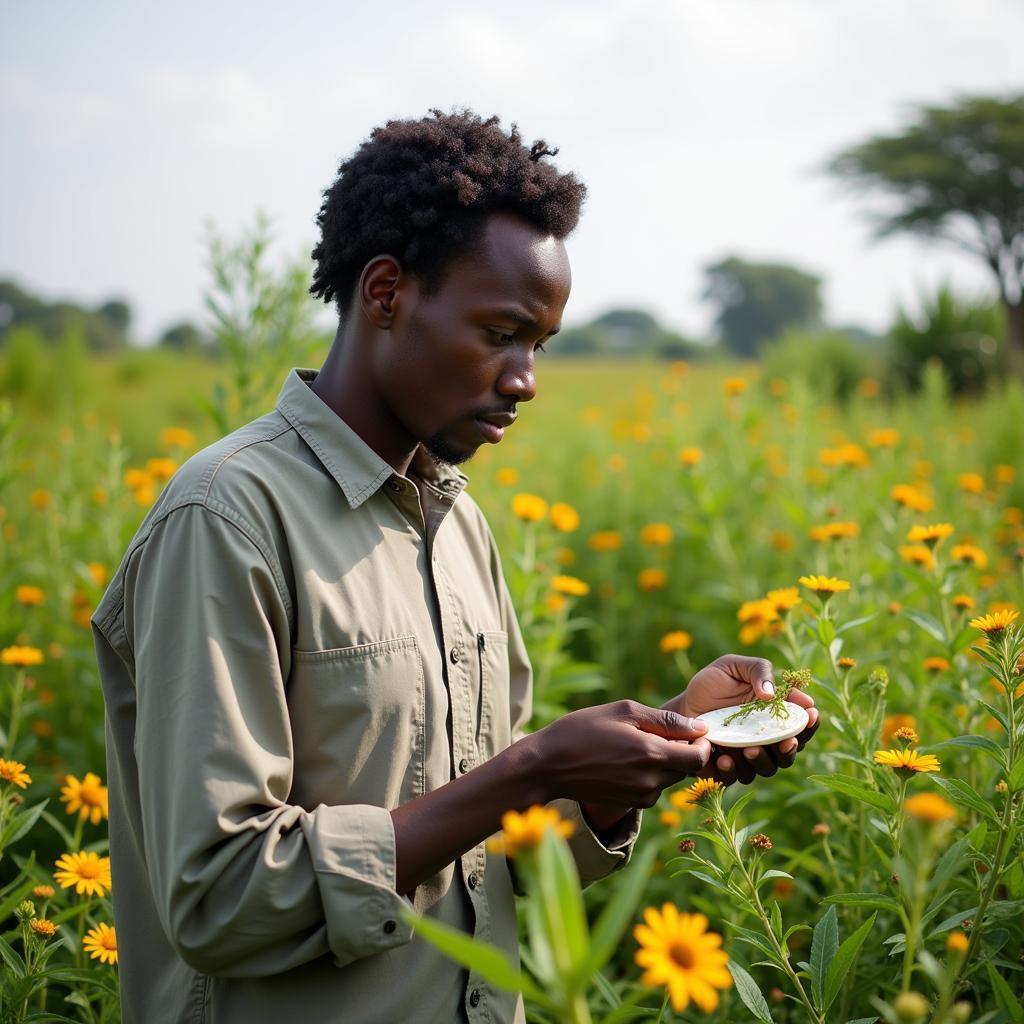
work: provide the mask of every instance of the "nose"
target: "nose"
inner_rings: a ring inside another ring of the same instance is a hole
[[[532,351],[513,351],[504,365],[496,385],[499,393],[519,401],[528,401],[534,398],[537,390],[534,369],[534,357]]]

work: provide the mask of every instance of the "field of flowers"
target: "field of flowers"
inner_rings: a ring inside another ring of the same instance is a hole
[[[781,683],[807,688],[822,713],[821,727],[792,768],[746,787],[680,786],[649,812],[628,870],[580,894],[557,827],[537,811],[505,821],[504,852],[519,859],[524,879],[522,972],[439,931],[429,936],[497,982],[524,990],[532,1021],[992,1022],[1024,1020],[1024,647],[1017,611],[1024,603],[1024,388],[1015,383],[975,404],[955,404],[934,372],[918,396],[887,397],[880,382],[865,378],[846,407],[830,406],[803,380],[764,379],[754,367],[569,363],[542,364],[539,394],[500,446],[485,449],[464,469],[498,539],[535,669],[535,726],[578,707],[628,697],[657,706],[679,692],[696,669],[728,650],[769,657]],[[178,464],[217,435],[195,398],[210,395],[217,369],[165,353],[134,354],[78,367],[71,387],[56,360],[37,384],[0,403],[0,707],[0,955],[3,972],[1,1021],[117,1021],[116,939],[110,914],[102,708],[88,619],[140,518]]]

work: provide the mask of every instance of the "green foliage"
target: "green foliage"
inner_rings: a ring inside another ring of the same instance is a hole
[[[65,300],[51,303],[41,300],[9,280],[2,280],[0,287],[0,349],[9,345],[16,331],[30,329],[46,344],[55,345],[70,334],[80,335],[87,350],[94,352],[111,352],[121,350],[129,344],[128,330],[131,320],[130,306],[120,300],[109,300],[93,311]]]
[[[1005,328],[997,306],[990,302],[958,299],[948,285],[942,285],[933,296],[923,301],[920,314],[916,317],[901,309],[890,332],[890,363],[893,376],[913,391],[921,387],[925,366],[936,363],[944,372],[954,393],[979,393],[1006,370],[1005,345]]]
[[[763,375],[767,380],[778,379],[788,382],[798,379],[803,381],[813,393],[823,398],[846,402],[853,396],[862,378],[877,375],[878,354],[871,348],[854,342],[844,333],[837,331],[811,332],[795,328],[786,329],[780,338],[766,347],[762,354]]]
[[[757,355],[766,342],[780,335],[785,328],[792,326],[810,328],[820,323],[822,313],[821,278],[788,265],[775,263],[756,263],[729,256],[721,262],[704,267],[707,280],[703,297],[718,308],[715,321],[721,340],[733,355],[746,358]]]

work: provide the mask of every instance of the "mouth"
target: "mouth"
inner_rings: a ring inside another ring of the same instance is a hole
[[[497,443],[503,436],[505,429],[517,420],[517,414],[510,411],[503,411],[476,416],[475,420],[480,430],[491,443]]]

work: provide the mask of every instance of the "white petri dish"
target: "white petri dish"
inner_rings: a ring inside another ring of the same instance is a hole
[[[773,744],[798,735],[807,727],[809,716],[803,707],[787,701],[784,705],[789,717],[781,718],[773,717],[767,709],[756,709],[744,718],[725,725],[724,721],[739,710],[739,706],[718,709],[700,715],[696,718],[707,723],[708,729],[703,738],[720,747],[739,748]]]

